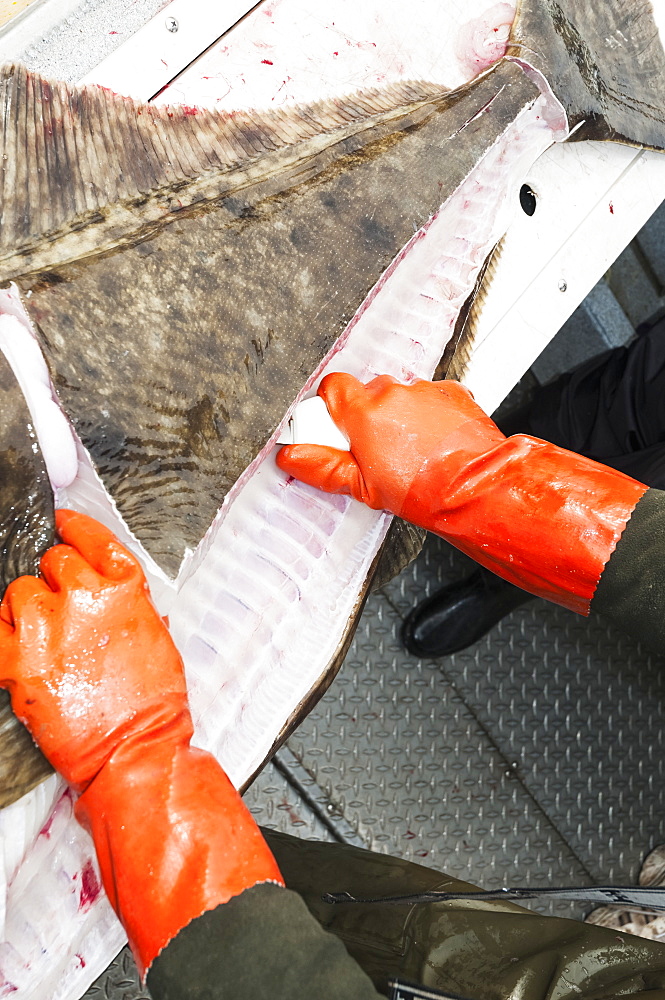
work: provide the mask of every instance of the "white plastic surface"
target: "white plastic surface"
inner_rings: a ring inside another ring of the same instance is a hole
[[[225,33],[256,4],[250,0],[171,0],[173,1],[82,79],[81,83],[97,83],[140,100],[148,101],[213,42]]]
[[[319,395],[303,400],[298,403],[286,426],[278,438],[277,443],[282,445],[299,444],[310,444],[328,446],[340,450],[349,451],[350,447],[348,439],[335,423],[323,399]]]

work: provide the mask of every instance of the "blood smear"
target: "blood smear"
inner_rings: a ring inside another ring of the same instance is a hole
[[[483,15],[468,22],[461,27],[455,46],[455,54],[461,66],[467,71],[475,75],[487,69],[501,58],[505,53],[516,9],[509,3],[499,3],[487,10]]]

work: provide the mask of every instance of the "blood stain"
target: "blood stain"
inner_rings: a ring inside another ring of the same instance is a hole
[[[101,885],[91,860],[88,860],[84,866],[81,875],[81,888],[79,904],[79,909],[87,909],[94,903],[100,894],[101,890]]]
[[[48,839],[50,839],[50,831],[55,817],[53,813],[47,820],[39,832],[39,836],[44,836]]]
[[[267,59],[263,59],[262,61],[261,59],[262,64],[270,65],[274,65],[272,61]]]
[[[290,805],[286,799],[283,799],[280,806],[289,816],[292,825],[302,825],[302,821],[297,813],[294,808]]]

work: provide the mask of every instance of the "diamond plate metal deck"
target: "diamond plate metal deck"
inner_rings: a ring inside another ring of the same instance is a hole
[[[644,853],[663,839],[663,815],[665,808],[665,741],[662,724],[665,687],[662,662],[641,649],[639,644],[600,618],[587,620],[542,601],[533,601],[504,619],[490,634],[469,649],[438,662],[438,669],[484,728],[499,751],[515,764],[514,773],[527,792],[538,802],[578,860],[595,880],[629,881],[635,878]],[[417,564],[383,590],[397,612],[404,614],[427,593],[467,572],[470,563],[440,540],[430,537]]]
[[[370,848],[398,855],[491,888],[530,879],[541,884],[591,880],[589,873],[519,777],[512,756],[503,753],[486,727],[434,662],[411,659],[397,641],[401,619],[386,596],[378,593],[369,601],[347,659],[333,687],[288,742],[291,749]],[[406,571],[407,580],[416,575],[416,567]],[[556,910],[573,916],[570,908]]]
[[[151,1000],[151,996],[147,989],[141,987],[138,971],[129,950],[126,946],[105,971],[85,993],[85,1000]]]
[[[258,823],[263,826],[279,830],[301,838],[330,841],[337,839],[332,833],[329,826],[312,810],[297,789],[290,783],[272,762],[264,769],[244,795],[244,800]]]

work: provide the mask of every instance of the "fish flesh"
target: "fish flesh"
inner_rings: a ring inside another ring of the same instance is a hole
[[[470,83],[451,92],[425,83],[402,84],[272,112],[227,114],[140,105],[99,90],[48,83],[16,66],[2,72],[3,224],[0,240],[0,339],[31,404],[29,344],[40,345],[56,397],[73,429],[63,448],[75,457],[73,478],[57,476],[56,500],[85,510],[112,526],[143,560],[156,599],[184,656],[198,744],[214,751],[238,786],[244,786],[331,677],[343,655],[391,520],[344,497],[327,497],[284,476],[274,466],[274,441],[297,400],[312,392],[326,370],[349,371],[364,379],[385,371],[405,381],[431,375],[489,257],[508,225],[521,180],[541,151],[570,134],[570,120],[591,134],[663,148],[662,54],[647,4],[635,4],[631,23],[614,18],[640,71],[623,78],[586,25],[584,3],[562,20],[559,6],[532,3],[519,8],[506,55]],[[0,955],[0,996],[76,997],[122,944],[122,932],[100,889],[93,846],[73,820],[70,795],[55,776],[0,812],[0,842],[5,845],[6,908]],[[558,46],[562,37],[573,77],[579,36],[597,61],[589,107],[597,132],[587,125],[577,82],[569,100]],[[42,441],[37,401],[30,411],[49,466],[59,465]],[[645,112],[625,121],[626,97]],[[529,38],[537,40],[538,56],[530,59]]]

